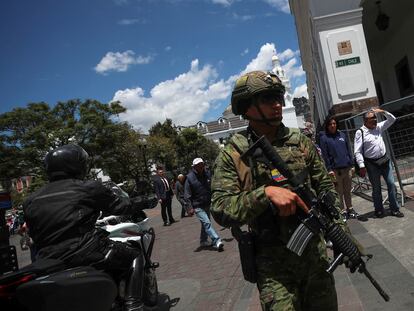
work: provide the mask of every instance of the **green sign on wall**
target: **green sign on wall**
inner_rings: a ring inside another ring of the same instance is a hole
[[[360,58],[361,57],[354,57],[352,58],[344,59],[336,61],[335,62],[336,68],[345,66],[357,64],[361,63]]]

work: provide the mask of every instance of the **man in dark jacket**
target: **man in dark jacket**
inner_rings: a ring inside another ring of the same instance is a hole
[[[211,188],[210,189],[211,180],[210,173],[206,171],[204,163],[201,158],[195,158],[192,165],[192,169],[187,176],[184,188],[184,197],[191,207],[190,214],[195,213],[201,223],[200,242],[200,247],[212,246],[219,251],[222,251],[224,246],[220,238],[214,229],[211,223],[210,218]],[[211,244],[207,240],[209,236],[212,242]]]
[[[176,222],[173,217],[171,208],[173,192],[169,183],[166,177],[164,171],[162,167],[157,167],[157,174],[154,178],[154,189],[157,197],[161,206],[161,214],[164,224],[164,226],[168,226],[173,223]]]
[[[193,216],[189,214],[187,210],[187,202],[185,201],[184,194],[184,186],[186,178],[186,176],[182,174],[179,174],[176,181],[175,186],[175,192],[177,200],[180,202],[182,208],[181,213],[181,218],[187,217],[186,216],[186,212],[188,216]]]
[[[130,271],[125,290],[125,310],[143,310],[142,296],[144,275],[144,258],[141,250],[128,246],[123,243],[111,241],[106,231],[95,228],[95,223],[101,211],[105,215],[133,214],[133,208],[127,196],[123,197],[116,195],[99,181],[84,181],[87,171],[88,155],[84,149],[76,145],[65,145],[49,152],[45,158],[46,171],[50,182],[31,195],[25,202],[23,206],[25,217],[30,233],[38,252],[37,256],[41,258],[61,259],[70,267],[95,263],[106,258],[103,263],[105,270],[117,270]]]

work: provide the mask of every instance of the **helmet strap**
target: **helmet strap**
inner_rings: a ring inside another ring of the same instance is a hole
[[[253,118],[246,115],[244,115],[245,119],[251,120],[256,122],[260,122],[264,123],[269,126],[276,126],[270,122],[275,122],[280,120],[276,118],[266,118],[257,101],[252,104],[255,106],[259,113],[261,117],[260,119],[258,118]]]

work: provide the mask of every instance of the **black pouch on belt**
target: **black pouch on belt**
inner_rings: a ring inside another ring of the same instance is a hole
[[[232,227],[231,232],[238,242],[241,264],[243,275],[245,280],[252,283],[257,283],[257,275],[255,257],[255,252],[254,233],[246,231],[242,231],[239,227]]]

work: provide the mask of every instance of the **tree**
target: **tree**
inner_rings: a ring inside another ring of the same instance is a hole
[[[213,163],[218,154],[219,149],[217,145],[213,142],[207,139],[194,128],[186,128],[181,131],[178,136],[176,149],[178,158],[178,167],[182,170],[186,170],[190,168],[192,163],[192,160],[197,157],[201,157],[205,161],[208,163]]]
[[[141,179],[148,179],[149,177],[147,158],[146,152],[147,144],[140,133],[136,131],[128,124],[124,123],[122,126],[118,126],[116,130],[113,133],[113,145],[107,150],[102,153],[102,167],[106,173],[110,176],[112,180],[118,183],[129,179],[133,179],[136,185]]]
[[[310,107],[308,101],[305,97],[301,96],[303,97],[293,99],[293,104],[295,108],[295,111],[297,115],[303,115],[306,122],[307,121],[311,121]]]
[[[152,136],[156,136],[168,138],[174,140],[172,141],[176,140],[176,139],[178,135],[176,130],[173,125],[172,120],[167,118],[162,124],[158,122],[152,126],[149,130],[149,135]]]
[[[119,126],[124,126],[114,121],[114,117],[126,110],[117,102],[104,104],[94,100],[71,100],[64,102],[59,102],[51,109],[47,103],[30,103],[24,108],[16,108],[0,115],[0,150],[2,154],[0,164],[0,172],[3,177],[14,178],[26,175],[38,176],[44,179],[43,158],[50,149],[69,143],[76,143],[85,148],[91,157],[92,166],[100,166],[102,157],[98,155],[111,148],[114,137],[113,134]]]
[[[165,166],[164,168],[169,171],[174,170],[177,166],[177,156],[175,148],[175,142],[170,138],[156,135],[151,137],[151,134],[148,138],[148,149],[149,157],[153,162],[157,164],[161,164]]]

